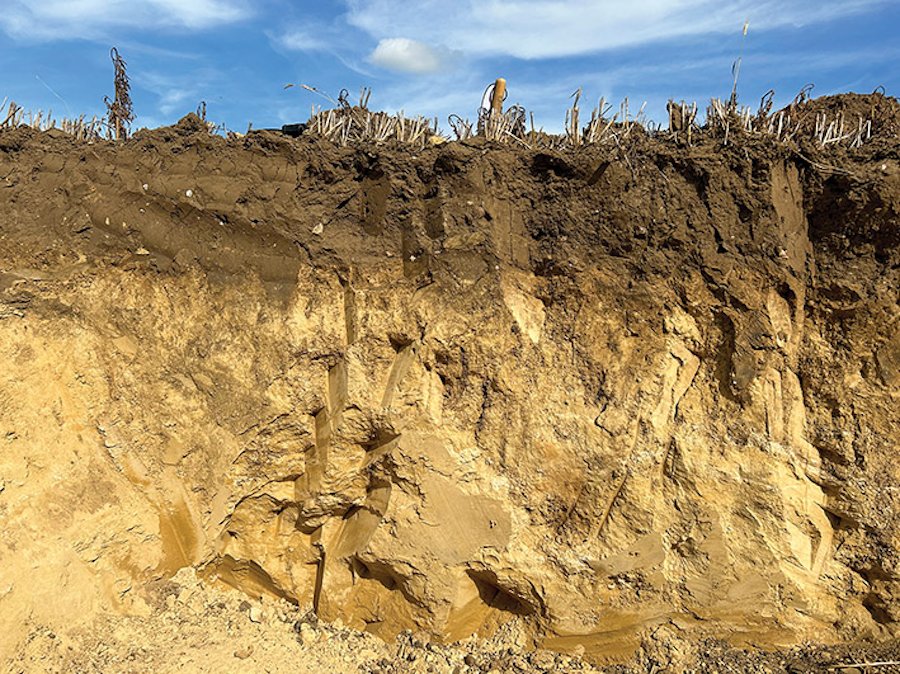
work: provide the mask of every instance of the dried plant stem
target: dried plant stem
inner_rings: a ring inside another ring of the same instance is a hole
[[[134,116],[130,94],[130,84],[126,69],[127,64],[121,57],[114,46],[109,52],[114,66],[114,85],[115,91],[114,100],[110,101],[109,97],[103,97],[108,109],[108,122],[109,136],[117,140],[125,140],[129,132],[130,123],[134,120]]]

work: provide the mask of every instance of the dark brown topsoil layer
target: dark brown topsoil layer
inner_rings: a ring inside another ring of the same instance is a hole
[[[565,273],[565,267],[606,255],[633,266],[636,275],[671,274],[687,264],[703,266],[722,256],[749,260],[782,275],[783,232],[764,208],[772,164],[786,160],[799,169],[817,267],[852,261],[873,282],[884,268],[891,269],[897,243],[894,163],[900,151],[895,129],[900,125],[900,106],[893,97],[848,95],[814,100],[800,105],[804,117],[822,112],[873,118],[873,139],[860,149],[816,148],[811,141],[781,145],[765,137],[733,137],[728,145],[700,134],[691,147],[662,135],[651,138],[635,133],[622,147],[589,147],[576,152],[530,151],[473,140],[413,151],[405,147],[372,145],[342,148],[310,136],[293,139],[276,132],[253,132],[244,139],[228,141],[210,134],[193,114],[174,126],[139,132],[128,143],[81,143],[58,131],[38,132],[25,127],[0,133],[0,176],[9,196],[0,205],[5,243],[0,251],[5,266],[56,265],[60,255],[75,260],[81,255],[117,264],[143,259],[134,253],[148,249],[150,263],[162,271],[194,263],[221,273],[255,273],[270,283],[292,283],[300,264],[347,266],[383,263],[388,253],[403,261],[408,276],[449,277],[501,262],[528,268],[541,275]],[[483,223],[508,218],[503,209],[523,215],[509,236],[525,238],[505,251],[477,237]],[[464,232],[473,237],[463,256],[435,256],[448,235]],[[481,206],[487,196],[495,205],[494,212]]]

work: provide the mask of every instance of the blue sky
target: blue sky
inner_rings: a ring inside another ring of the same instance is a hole
[[[732,83],[731,67],[741,48],[743,23],[749,21],[738,87],[741,102],[756,107],[765,91],[776,89],[776,106],[789,103],[804,84],[815,83],[814,96],[849,91],[867,93],[882,85],[890,95],[900,95],[900,0],[791,0],[746,2],[722,0],[345,0],[332,2],[271,0],[0,0],[0,95],[33,110],[52,108],[54,116],[104,113],[103,95],[113,95],[109,48],[115,45],[128,63],[137,127],[171,124],[206,100],[209,119],[239,131],[307,120],[311,105],[329,103],[300,87],[284,88],[287,83],[314,85],[334,97],[346,87],[355,101],[361,86],[372,87],[371,108],[437,117],[444,129],[450,113],[473,119],[484,87],[500,75],[508,79],[509,99],[534,112],[536,125],[561,131],[572,92],[583,86],[582,106],[589,109],[602,96],[617,105],[627,95],[634,111],[645,101],[650,118],[664,120],[666,99],[697,101],[703,106],[711,96],[728,98]]]

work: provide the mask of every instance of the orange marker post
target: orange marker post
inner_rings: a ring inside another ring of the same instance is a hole
[[[506,90],[506,80],[503,78],[498,78],[495,83],[491,104],[491,109],[499,115],[502,111],[502,106]]]

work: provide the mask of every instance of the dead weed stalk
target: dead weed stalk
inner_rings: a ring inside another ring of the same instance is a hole
[[[114,66],[114,100],[110,101],[108,97],[104,96],[104,101],[107,106],[108,131],[110,138],[117,140],[125,140],[129,134],[130,124],[134,119],[134,115],[130,95],[130,84],[126,69],[127,65],[114,46],[110,51],[110,56]]]

